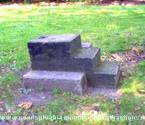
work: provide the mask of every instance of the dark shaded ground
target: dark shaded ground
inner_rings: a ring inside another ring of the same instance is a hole
[[[134,5],[145,4],[145,1],[143,0],[117,0],[119,1],[113,0],[103,0],[105,1],[101,2],[101,4],[108,5]]]
[[[54,1],[49,3],[44,1],[45,2],[41,1],[43,2],[30,2],[33,3],[40,4],[41,5],[46,6],[49,5],[47,6],[51,5],[49,6],[64,5],[68,5],[77,4],[75,5],[79,4],[83,4],[82,5],[87,4],[91,5],[89,4],[105,5],[145,5],[145,0],[103,0],[100,2],[95,2],[91,3],[83,2],[60,2],[58,3]],[[17,3],[23,3],[23,1],[19,0],[15,2],[1,2],[0,0],[0,5],[7,5]]]

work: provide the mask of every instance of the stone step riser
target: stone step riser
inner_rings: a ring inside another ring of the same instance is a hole
[[[93,57],[94,58],[86,57],[82,57],[84,58],[79,57],[75,58],[77,57],[67,58],[67,57],[59,59],[59,58],[57,59],[52,58],[54,57],[50,58],[49,56],[38,55],[34,58],[31,58],[31,63],[33,71],[34,70],[45,70],[54,71],[52,70],[59,71],[81,71],[90,72],[94,72],[94,69],[96,69],[96,66],[99,64],[100,60],[100,50],[98,49],[95,50],[97,51],[93,53],[95,53]]]
[[[91,62],[93,61],[87,60],[72,60],[74,61],[66,62],[68,61],[63,61],[63,63],[61,62],[56,61],[57,63],[58,64],[54,64],[44,61],[46,62],[40,61],[42,62],[36,61],[34,62],[36,63],[32,63],[32,66],[31,66],[33,70],[40,70],[44,71],[42,70],[55,71],[53,70],[58,71],[74,71],[78,72],[80,71],[89,72],[93,72],[95,68],[97,65],[97,64],[95,65]],[[84,62],[86,63],[83,63]]]
[[[85,74],[80,72],[67,72],[49,71],[31,71],[29,72],[23,76],[23,83],[26,88],[31,88],[36,90],[37,91],[53,91],[53,90],[58,88],[62,90],[62,91],[66,91],[74,93],[79,95],[83,95],[86,92],[87,88],[87,82]]]
[[[92,87],[103,88],[107,88],[116,89],[118,86],[118,81],[120,77],[121,74],[119,65],[114,63],[114,64],[111,62],[102,62],[104,63],[100,64],[101,65],[97,67],[96,72],[92,73],[88,74],[90,73],[87,74],[88,86]],[[107,67],[109,68],[106,68]]]
[[[118,87],[118,83],[117,79],[119,79],[118,76],[115,76],[111,75],[113,76],[108,75],[104,75],[104,76],[96,74],[96,75],[90,77],[88,76],[87,80],[88,82],[88,86],[93,87],[101,88],[105,88],[116,89]]]

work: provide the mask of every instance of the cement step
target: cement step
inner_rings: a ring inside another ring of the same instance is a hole
[[[29,88],[31,88],[35,90],[42,91],[51,91],[56,88],[58,88],[64,91],[68,91],[76,94],[83,95],[84,93],[87,89],[87,84],[86,77],[85,73],[81,72],[74,72],[52,71],[31,71],[29,72],[23,76],[23,81],[24,87]]]
[[[118,83],[120,75],[120,67],[117,63],[113,62],[106,62],[106,61],[102,63],[97,67],[95,72],[90,74],[87,74],[88,86],[92,86],[98,88],[105,88],[116,89],[118,87]]]
[[[70,34],[65,34],[63,35],[52,35],[42,36],[37,39],[31,40],[33,41],[28,42],[28,46],[30,54],[31,60],[33,63],[33,59],[44,59],[42,58],[50,59],[67,57],[71,57],[71,55],[79,49],[81,48],[81,40],[80,35]]]
[[[74,54],[72,58],[50,59],[45,58],[37,59],[33,60],[31,66],[32,64],[32,69],[35,70],[41,70],[58,71],[80,71],[93,72],[98,64],[99,64],[100,60],[100,49],[96,48],[95,48],[91,47],[93,48],[83,48],[76,52],[78,53]]]
[[[75,54],[72,61],[75,65],[74,68],[76,65],[76,69],[78,69],[82,71],[91,72],[95,70],[97,66],[98,64],[99,66],[100,60],[100,50],[99,48],[89,47],[87,48],[83,48],[78,51],[79,52]]]
[[[82,48],[88,48],[93,47],[92,43],[88,42],[82,42],[81,44]]]

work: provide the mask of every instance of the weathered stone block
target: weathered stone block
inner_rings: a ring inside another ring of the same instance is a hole
[[[38,59],[38,60],[42,58],[43,59],[48,59],[50,60],[55,58],[59,59],[69,57],[79,49],[81,48],[81,42],[80,35],[68,34],[64,34],[66,35],[53,35],[43,36],[37,39],[30,41],[28,44],[29,51],[32,62],[33,62],[33,59]]]
[[[95,71],[93,70],[97,68],[95,67],[99,64],[100,60],[100,49],[96,48],[83,48],[79,50],[74,56],[74,57],[68,59],[68,58],[55,59],[39,58],[39,60],[37,59],[33,59],[32,64],[32,69],[35,70],[48,70],[53,71],[51,70],[60,71],[83,71],[90,72]]]
[[[77,69],[88,72],[92,72],[95,71],[95,70],[97,66],[100,62],[100,49],[92,47],[90,48],[85,48],[79,49],[81,50],[77,53],[76,54],[74,57],[72,62],[75,64]]]
[[[82,48],[89,48],[93,47],[92,43],[87,42],[83,42],[82,44],[81,42]]]
[[[36,90],[41,90],[45,91],[52,90],[56,88],[58,88],[62,90],[72,92],[81,95],[86,91],[87,87],[87,83],[85,73],[81,72],[74,72],[52,71],[31,71],[29,72],[23,76],[23,82],[24,86],[28,88],[32,88]]]
[[[97,67],[95,72],[93,73],[87,74],[88,85],[91,86],[99,88],[111,88],[116,89],[118,86],[118,81],[120,77],[120,68],[118,64],[111,62],[102,62],[104,63],[100,64],[101,65]]]
[[[81,40],[80,35],[66,34],[62,35],[53,35],[43,36],[35,40],[29,42],[28,45],[30,55],[31,59],[31,66],[33,71],[31,71],[24,75],[23,78],[24,86],[38,90],[43,90],[47,91],[56,88],[82,95],[86,90],[88,85],[97,88],[110,88],[112,89],[117,88],[120,75],[120,68],[118,64],[110,62],[106,62],[102,63],[100,61],[100,49],[92,47],[93,46],[89,43],[81,43]]]

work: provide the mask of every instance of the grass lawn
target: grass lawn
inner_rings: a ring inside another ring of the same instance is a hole
[[[41,35],[50,34],[75,33],[80,33],[83,41],[87,41],[92,42],[94,46],[101,48],[102,55],[106,56],[114,52],[117,52],[132,48],[134,46],[143,47],[143,40],[145,43],[145,6],[78,6],[80,5],[75,6],[71,5],[65,6],[50,7],[46,6],[28,5],[13,5],[9,6],[0,6],[0,100],[13,98],[13,91],[9,87],[13,85],[21,84],[21,78],[17,75],[23,70],[30,64],[27,46],[28,41]],[[141,62],[136,69],[133,70],[129,76],[125,77],[122,81],[122,85],[121,89],[123,93],[123,95],[120,100],[116,101],[115,100],[111,100],[101,96],[93,97],[82,97],[56,91],[54,94],[56,97],[55,101],[52,102],[45,107],[40,107],[34,110],[35,113],[42,114],[47,114],[50,112],[57,115],[75,115],[80,113],[79,109],[81,107],[85,108],[93,105],[98,105],[103,115],[138,115],[140,116],[145,115],[145,98],[144,94],[140,94],[136,91],[139,89],[145,89],[145,63]],[[90,119],[86,121],[81,120],[73,121],[67,121],[69,122],[62,121],[58,124],[75,125],[110,125],[119,125],[116,123],[120,122],[120,125],[144,125],[144,121],[140,120],[112,121],[104,121],[92,120]],[[18,110],[15,114],[30,114],[32,110]],[[91,118],[91,112],[88,108],[85,113]],[[43,121],[43,125],[48,124],[47,121]]]

